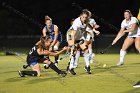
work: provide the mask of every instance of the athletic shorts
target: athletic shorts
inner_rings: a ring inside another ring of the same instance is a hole
[[[35,61],[33,62],[28,63],[29,66],[33,66],[39,63],[36,61]]]
[[[62,41],[62,35],[59,34],[57,40],[57,42],[58,40],[60,44]],[[53,42],[55,38],[53,35],[52,38]]]

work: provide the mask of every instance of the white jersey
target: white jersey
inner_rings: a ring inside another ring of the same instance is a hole
[[[75,30],[76,31],[75,40],[80,40],[84,31],[86,31],[87,24],[83,24],[80,19],[80,17],[79,17],[75,19],[71,27],[70,28],[71,30]]]
[[[121,24],[121,28],[129,29],[133,27],[131,26],[135,23],[138,25],[135,31],[131,32],[128,33],[128,37],[140,37],[140,27],[138,19],[135,17],[131,17],[131,19],[129,23],[125,21],[127,20],[125,19],[123,20]]]
[[[94,33],[92,29],[88,27],[87,26],[86,31],[87,31],[91,33],[93,40],[94,42]],[[93,27],[95,24],[96,26],[96,23],[94,19],[90,18],[89,20],[89,24]]]

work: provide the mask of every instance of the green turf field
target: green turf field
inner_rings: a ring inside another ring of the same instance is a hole
[[[119,58],[119,54],[107,54],[101,55],[97,54],[95,57],[95,61],[92,65],[91,63],[92,74],[88,75],[83,69],[85,64],[82,56],[79,61],[79,67],[74,71],[78,73],[77,74],[76,76],[71,76],[69,73],[66,77],[62,77],[58,75],[53,71],[51,69],[45,70],[41,64],[42,74],[44,74],[40,77],[30,77],[28,76],[23,78],[19,77],[18,73],[16,72],[19,70],[23,70],[22,65],[26,63],[20,61],[19,59],[14,56],[0,56],[0,93],[140,93],[140,89],[136,89],[131,86],[136,82],[140,80],[140,55],[136,54],[128,54],[126,57],[125,61],[125,65],[121,67],[117,67],[115,66],[117,63]],[[62,60],[59,65],[59,68],[64,69],[66,69],[68,58]],[[103,68],[103,64],[107,64],[107,66]],[[25,59],[27,57],[25,56],[20,56]]]

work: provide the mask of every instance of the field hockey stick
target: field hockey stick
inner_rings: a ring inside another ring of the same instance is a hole
[[[23,55],[27,55],[25,54],[20,53],[16,52],[8,51],[9,53],[15,55],[16,58],[23,62],[26,62],[25,59],[24,59],[21,57],[19,56]],[[25,70],[28,66],[29,67],[28,63],[27,65],[23,65],[23,67]]]
[[[66,54],[57,60],[58,62],[70,55],[71,55],[71,52],[68,52],[67,50]],[[77,43],[70,47],[71,48],[76,47],[81,44],[83,44],[84,41],[82,40],[78,43]]]
[[[110,44],[99,53],[104,54],[108,49],[112,47],[112,43]]]
[[[63,56],[56,61],[58,62],[70,55],[70,52],[67,53]]]

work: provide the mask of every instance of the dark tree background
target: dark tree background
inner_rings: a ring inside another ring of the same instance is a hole
[[[1,36],[14,35],[41,35],[41,30],[38,25],[35,24],[26,19],[23,18],[12,11],[2,6],[3,2],[5,2],[9,5],[26,15],[31,18],[35,20],[44,26],[44,17],[45,15],[49,15],[53,20],[53,23],[57,25],[64,35],[69,28],[71,19],[78,17],[81,11],[79,9],[72,6],[72,2],[73,4],[74,2],[78,4],[82,7],[90,10],[96,17],[95,19],[96,21],[100,26],[100,30],[102,34],[116,34],[117,32],[116,30],[112,28],[110,24],[114,25],[115,27],[119,28],[122,20],[123,20],[123,11],[126,9],[130,9],[135,17],[136,16],[137,16],[139,8],[140,8],[140,0],[1,0],[0,3],[1,3],[0,8],[0,34]]]

